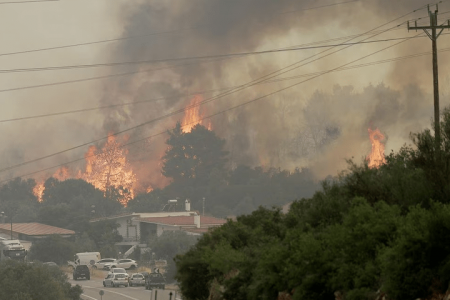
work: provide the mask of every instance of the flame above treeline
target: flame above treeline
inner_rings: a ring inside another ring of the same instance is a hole
[[[52,177],[60,181],[64,181],[68,179],[83,179],[106,194],[113,189],[117,189],[120,195],[119,200],[125,207],[134,196],[137,187],[144,191],[149,192],[153,190],[152,184],[143,187],[139,185],[139,180],[127,158],[128,151],[122,144],[127,141],[127,136],[120,141],[114,134],[109,134],[106,142],[101,148],[91,145],[85,153],[85,166],[84,170],[73,170],[66,166],[60,168],[52,175],[45,178],[38,179],[33,191],[40,202],[43,200],[43,196],[45,189],[45,181],[48,177]],[[200,109],[199,104],[202,100],[202,96],[195,96],[190,102],[191,109],[186,110],[182,123],[183,127],[183,132],[190,132],[195,125],[202,124],[203,113]],[[207,122],[206,127],[211,130],[211,123]],[[154,170],[154,172],[162,172],[159,170]],[[164,155],[159,155],[160,158]]]
[[[384,155],[385,150],[385,146],[384,143],[385,137],[377,127],[374,131],[370,127],[368,130],[372,148],[371,153],[365,158],[367,159],[369,168],[378,168],[382,165],[386,163],[385,154]]]
[[[208,130],[212,130],[212,126],[210,121],[206,122],[203,120],[204,116],[204,112],[200,110],[200,105],[203,99],[203,97],[199,95],[198,95],[193,98],[192,97],[189,107],[193,107],[185,111],[185,115],[182,123],[183,127],[183,132],[187,133],[192,131],[193,127],[198,124],[205,126]]]
[[[92,185],[106,194],[114,188],[118,189],[120,195],[119,200],[125,206],[128,201],[133,198],[137,180],[136,176],[126,158],[127,150],[117,140],[116,136],[110,134],[102,148],[99,149],[95,146],[90,146],[85,154],[85,159],[86,163],[84,171],[78,170],[72,170],[65,166],[57,170],[51,177],[63,181],[71,178],[78,179],[82,179],[92,184]],[[34,189],[34,193],[38,198],[42,202],[42,197],[45,190],[45,180],[40,179]]]

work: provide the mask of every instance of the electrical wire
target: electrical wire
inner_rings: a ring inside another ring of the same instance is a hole
[[[48,2],[58,2],[61,0],[30,0],[28,1],[12,1],[4,2],[0,2],[0,5],[5,4],[18,4],[31,3]]]
[[[192,61],[209,59],[224,58],[240,57],[254,55],[269,54],[296,51],[338,47],[377,43],[411,39],[411,37],[400,37],[398,38],[394,38],[369,41],[364,41],[349,43],[332,44],[316,46],[302,47],[297,47],[293,46],[286,48],[282,48],[260,51],[233,53],[227,54],[209,55],[189,57],[160,59],[139,61],[117,62],[79,65],[58,66],[46,67],[26,68],[18,69],[0,69],[0,73],[4,74],[8,73],[25,72],[48,71],[91,68],[102,67],[110,67],[128,65],[132,65],[147,64],[169,62]],[[427,36],[418,36],[414,38],[422,38]]]
[[[220,114],[228,111],[248,104],[265,98],[293,87],[305,82],[326,74],[360,60],[392,47],[406,40],[402,41],[378,51],[343,65],[340,67],[330,70],[326,73],[317,75],[295,84],[246,102],[220,112]],[[34,162],[41,160],[60,154],[82,147],[89,145],[108,138],[107,136],[99,139],[63,150],[38,158],[12,166],[0,170],[2,172],[9,170]],[[181,110],[173,112],[167,115],[142,123],[130,128],[115,133],[112,135],[116,135],[138,128],[166,117],[201,105],[209,101],[214,100],[218,98],[212,98],[201,102],[197,105],[190,105]],[[396,21],[417,11],[422,9],[427,6],[424,6],[377,27],[368,32],[376,30],[388,24]],[[290,67],[298,64],[300,62],[296,62],[296,63],[266,75],[256,80],[250,82],[251,86],[258,80],[275,74]],[[60,166],[66,165],[67,163],[63,164],[20,176],[20,177],[32,175]],[[86,158],[82,158],[68,163],[70,163],[85,159]],[[326,56],[323,56],[310,62],[313,62]],[[342,50],[341,49],[327,55],[327,56]],[[292,70],[290,70],[279,74],[277,76]],[[227,95],[227,92],[219,96]],[[239,89],[237,89],[230,92],[232,93]],[[311,56],[312,58],[319,54]],[[322,53],[330,49],[320,52]],[[6,181],[0,181],[0,183],[5,182]],[[402,22],[398,27],[405,22]],[[211,115],[207,118],[213,117]],[[12,179],[7,179],[7,181]]]
[[[22,54],[54,50],[76,47],[92,45],[112,42],[116,42],[131,39],[147,37],[160,35],[171,34],[178,32],[187,31],[204,27],[206,26],[196,25],[187,28],[148,33],[117,38],[107,39],[89,42],[71,44],[59,46],[49,47],[34,49],[4,53],[0,53],[0,57],[2,56],[6,56]],[[353,2],[364,1],[362,0],[354,0],[352,1],[348,1],[327,5],[296,10],[294,11],[289,11],[278,13],[279,15],[291,13],[300,11],[304,11],[318,9]],[[12,2],[5,2],[0,4],[20,3],[35,2],[60,1],[62,0],[36,0],[32,1]]]
[[[106,109],[110,109],[118,107],[149,103],[153,103],[159,101],[173,99],[183,97],[190,97],[198,95],[237,88],[243,85],[227,87],[197,92],[189,94],[155,98],[147,100],[138,101],[115,104],[82,109],[59,112],[38,115],[0,120],[0,123],[5,123],[10,122],[27,120],[48,117],[64,115],[99,110]],[[388,63],[395,62],[412,58],[414,58],[432,54],[432,52],[423,52],[414,54],[376,61],[343,68],[333,72],[342,71]],[[328,72],[327,70],[304,74],[265,81],[259,84],[262,84],[278,82],[300,78],[313,76],[318,74],[322,74]],[[450,51],[450,48],[444,48],[437,51],[440,53]]]
[[[69,84],[74,83],[86,82],[89,81],[106,79],[110,78],[126,76],[138,74],[142,73],[146,73],[158,70],[174,68],[192,65],[192,63],[186,64],[156,68],[127,72],[118,73],[114,74],[84,78],[74,80],[70,80],[50,83],[12,88],[4,89],[0,89],[0,93],[7,92],[38,88]],[[358,37],[367,34],[365,33],[360,33],[362,34],[341,37],[322,41],[318,41],[310,43],[299,45],[297,46],[305,46],[323,43],[328,42],[341,40]],[[397,30],[402,28],[396,28],[390,30]],[[382,31],[374,31],[374,33],[380,32]],[[204,61],[201,63],[205,63]]]

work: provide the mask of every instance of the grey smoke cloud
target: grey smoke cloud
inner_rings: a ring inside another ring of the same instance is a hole
[[[211,120],[213,129],[226,140],[233,165],[242,163],[287,168],[312,167],[318,178],[335,173],[345,166],[344,159],[353,156],[357,158],[365,156],[371,150],[367,132],[369,126],[378,127],[388,136],[387,149],[396,149],[408,140],[409,133],[429,125],[432,114],[430,58],[426,57],[407,61],[326,75],[279,94],[216,117]],[[102,46],[92,54],[91,61],[133,61],[231,53],[285,47],[360,33],[400,16],[426,3],[418,0],[371,0],[345,4],[314,10],[303,9],[341,2],[342,1],[246,0],[197,0],[187,1],[144,0],[118,2],[102,8],[112,15],[99,28],[110,26],[122,30],[122,37],[162,32],[166,33],[125,40],[119,43]],[[62,110],[68,103],[78,103],[84,107],[96,104],[105,105],[147,100],[164,97],[168,99],[132,105],[87,115],[69,117],[64,120],[35,122],[35,130],[29,129],[29,123],[18,127],[26,134],[18,140],[19,130],[11,130],[11,142],[1,148],[8,165],[50,153],[124,129],[158,117],[188,105],[192,97],[184,96],[200,91],[238,85],[267,74],[321,51],[321,49],[307,51],[244,57],[185,65],[120,77],[79,87],[87,90],[78,96],[78,87],[62,88],[50,92],[44,91],[38,97],[47,98],[46,106]],[[163,137],[155,137],[130,148],[128,156],[141,181],[142,188],[152,185],[156,187],[166,183],[160,175],[160,158],[166,148]],[[254,86],[201,107],[202,115],[208,115],[271,92],[295,82],[292,80]],[[331,69],[344,63],[382,48],[388,44],[372,44],[353,47],[284,75],[284,77]],[[431,50],[429,39],[418,39],[395,47],[364,62]],[[180,114],[129,132],[129,142],[172,128],[184,116]],[[79,150],[29,167],[34,170],[82,156],[86,149]],[[97,72],[105,74],[173,66],[170,64],[125,66]],[[412,35],[403,28],[375,38],[377,39]],[[441,75],[448,71],[446,54],[440,56]],[[74,54],[59,53],[56,57],[62,64]],[[426,16],[426,9],[407,16],[411,18]],[[448,46],[447,36],[442,36],[439,41],[440,48]],[[442,92],[448,86],[442,76]],[[449,5],[442,5],[441,12],[450,9]],[[42,131],[46,133],[44,140],[38,136]],[[207,100],[213,93],[202,96]],[[34,108],[30,106],[27,112],[32,113]],[[407,18],[389,25],[394,26]],[[79,32],[78,38],[82,40],[83,34]]]
[[[429,96],[423,89],[423,79],[416,77],[399,75],[412,65],[399,64],[384,68],[386,83],[356,82],[328,89],[339,81],[340,75],[324,77],[297,88],[228,113],[212,120],[214,130],[228,141],[232,164],[244,163],[293,169],[298,166],[307,166],[315,168],[318,177],[334,173],[344,166],[344,158],[365,156],[370,149],[367,127],[379,127],[389,138],[388,146],[397,147],[407,141],[410,132],[428,125],[430,108],[426,100]],[[337,33],[343,28],[356,27],[376,26],[423,5],[424,1],[398,0],[386,7],[386,1],[363,1],[354,4],[338,5],[317,11],[301,10],[306,8],[328,4],[321,1],[273,1],[269,0],[223,1],[185,1],[173,2],[153,0],[144,2],[139,6],[129,5],[123,14],[124,36],[164,30],[183,29],[166,35],[127,41],[115,49],[114,58],[118,60],[135,60],[156,59],[258,50],[270,45],[292,42],[290,37],[295,30],[296,42],[309,37],[307,32],[314,32],[314,28],[335,23]],[[245,83],[305,57],[309,54],[293,54],[288,58],[279,56],[230,59],[176,68],[144,76],[122,78],[111,83],[115,92],[104,97],[105,102],[118,99],[118,93],[137,100],[146,97],[180,95],[170,100],[149,106],[148,110],[143,110],[137,106],[118,114],[127,117],[127,122],[132,124],[187,105],[190,99],[181,96],[190,92]],[[202,108],[205,115],[218,111],[285,86],[286,82],[268,85],[258,85],[224,98]],[[142,130],[151,132],[172,126],[183,115],[179,115]],[[365,52],[342,53],[337,60],[344,62],[380,48],[376,45],[365,48]],[[331,61],[323,60],[299,72],[336,67]],[[390,52],[399,55],[407,53],[410,46],[404,46],[400,51]],[[410,17],[426,15],[426,9]],[[370,71],[361,70],[356,72],[370,76]],[[419,49],[428,49],[423,39]],[[430,71],[422,70],[422,77],[428,76]],[[162,145],[156,152],[164,150]],[[106,123],[107,129],[113,125]],[[406,20],[402,19],[391,26]],[[406,29],[401,35],[406,36]],[[155,161],[152,170],[156,169]]]

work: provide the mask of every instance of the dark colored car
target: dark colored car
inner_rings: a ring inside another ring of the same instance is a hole
[[[90,271],[87,265],[77,265],[73,272],[73,280],[77,280],[80,278],[84,278],[88,280],[90,280]]]
[[[150,273],[146,276],[145,281],[145,286],[147,290],[154,288],[166,289],[165,288],[165,279],[161,273]]]

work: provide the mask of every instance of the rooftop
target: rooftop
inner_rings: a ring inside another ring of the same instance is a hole
[[[195,216],[169,216],[167,217],[154,217],[140,218],[139,221],[146,223],[154,223],[167,225],[188,226],[195,226]],[[205,216],[200,216],[200,223],[202,227],[205,226],[223,225],[228,221],[226,220],[213,217]]]
[[[17,234],[21,234],[31,236],[42,236],[55,234],[62,235],[74,235],[75,233],[74,231],[57,227],[52,226],[38,223],[12,223],[12,229],[13,233]],[[4,233],[9,232],[11,228],[11,224],[7,223],[5,224],[0,224],[0,231]]]
[[[153,217],[155,218],[173,216],[189,216],[196,215],[200,214],[196,211],[185,211],[181,212],[163,212],[141,213],[126,213],[107,217],[103,217],[91,219],[90,222],[96,222],[106,220],[110,220],[124,218],[146,218]]]

